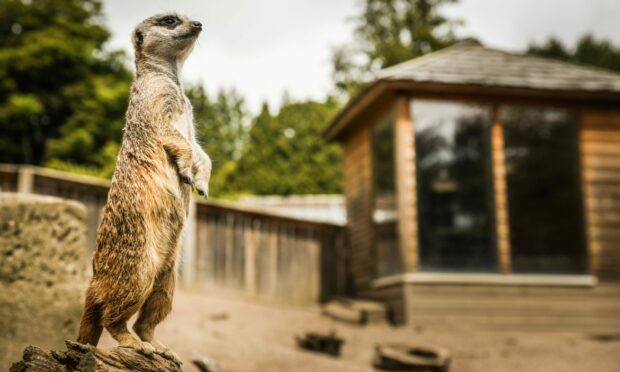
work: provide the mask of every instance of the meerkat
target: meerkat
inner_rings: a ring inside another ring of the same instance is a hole
[[[211,160],[195,140],[192,108],[179,79],[180,70],[202,29],[201,23],[176,14],[161,14],[149,18],[140,23],[133,32],[132,40],[135,51],[136,77],[132,85],[121,147],[96,239],[96,248],[93,258],[93,275],[86,293],[85,307],[79,331],[78,342],[96,346],[104,327],[121,346],[134,348],[147,355],[157,352],[178,362],[178,357],[154,338],[154,329],[170,312],[175,284],[176,266],[182,230],[188,213],[190,194],[195,185],[198,193],[206,197],[211,170]],[[135,313],[139,314],[133,328],[137,337],[128,330],[127,322]]]

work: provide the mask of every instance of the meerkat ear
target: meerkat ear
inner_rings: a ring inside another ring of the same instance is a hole
[[[139,46],[141,46],[144,40],[144,33],[140,31],[136,31],[135,34],[136,45]]]

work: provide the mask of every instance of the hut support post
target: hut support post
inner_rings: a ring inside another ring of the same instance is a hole
[[[499,109],[495,107],[493,113],[493,121],[491,131],[492,169],[493,177],[494,198],[495,210],[495,219],[498,260],[499,269],[501,273],[507,274],[511,272],[511,255],[507,192],[506,169],[504,150],[504,136],[503,129],[499,115]]]
[[[396,175],[397,181],[398,229],[402,268],[404,272],[411,272],[418,271],[419,267],[418,251],[417,214],[416,210],[417,206],[416,178],[415,165],[415,142],[414,129],[410,113],[410,101],[405,95],[397,98],[395,114],[395,153]]]

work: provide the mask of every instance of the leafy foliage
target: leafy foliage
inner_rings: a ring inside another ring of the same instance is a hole
[[[255,119],[249,134],[249,139],[235,170],[228,180],[237,190],[258,194],[277,194],[281,195],[298,194],[337,193],[342,191],[341,155],[340,148],[334,144],[328,144],[321,138],[320,133],[339,107],[335,100],[329,99],[324,103],[310,101],[285,103],[276,116],[271,114],[267,105],[263,105],[262,111]]]
[[[427,53],[438,50],[454,43],[453,27],[458,23],[443,16],[440,11],[443,5],[455,3],[459,0],[365,0],[362,12],[355,20],[357,24],[354,43],[336,48],[332,54],[333,78],[338,91],[352,97],[371,79],[376,71],[420,56]]]
[[[587,65],[595,66],[616,71],[620,71],[620,49],[606,40],[598,39],[588,33],[579,39],[574,48],[568,47],[558,39],[554,37],[550,37],[547,41],[542,44],[531,44],[528,49],[528,53],[545,57]]]
[[[5,0],[0,3],[0,25],[8,36],[0,39],[0,130],[1,162],[40,164],[46,162],[54,164],[73,163],[102,169],[109,164],[111,151],[120,138],[123,112],[126,105],[130,75],[124,64],[124,56],[121,52],[108,53],[102,47],[110,34],[99,22],[101,15],[101,2],[96,0],[45,0],[29,1]]]

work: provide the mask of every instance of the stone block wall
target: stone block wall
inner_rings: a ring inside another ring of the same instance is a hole
[[[0,370],[7,370],[11,363],[20,359],[22,350],[30,343],[46,349],[64,349],[64,339],[76,339],[82,308],[82,295],[85,283],[86,254],[86,211],[82,203],[51,197],[9,193],[0,193]]]

